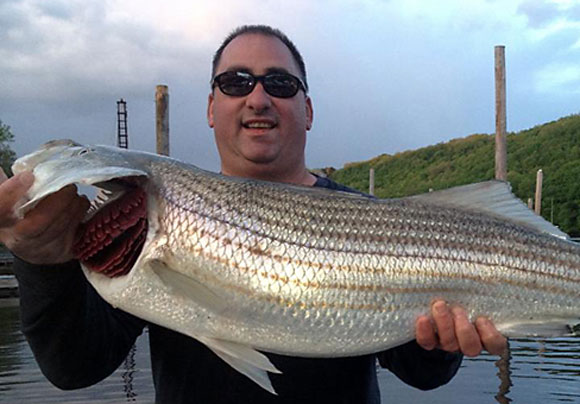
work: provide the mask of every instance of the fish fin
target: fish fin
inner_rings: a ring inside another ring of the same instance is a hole
[[[511,191],[511,187],[508,182],[496,180],[489,181],[466,185],[409,197],[409,199],[421,200],[431,203],[438,203],[493,215],[508,221],[562,238],[568,239],[568,235],[532,211],[518,198]]]
[[[194,336],[223,360],[235,369],[246,376],[266,390],[276,395],[276,393],[266,372],[281,373],[270,361],[266,356],[250,347],[229,341],[207,337]],[[181,296],[190,299],[194,299],[203,306],[218,314],[227,310],[227,304],[223,299],[206,286],[194,279],[171,269],[166,263],[158,259],[152,259],[147,263],[153,271],[165,285]]]
[[[194,300],[211,311],[218,314],[225,312],[228,308],[227,302],[221,297],[205,285],[193,278],[187,276],[170,268],[165,262],[159,259],[153,259],[147,262],[153,272],[158,276],[162,283],[178,294],[188,299]]]
[[[580,318],[554,318],[556,319],[542,320],[535,320],[496,324],[496,327],[500,333],[507,337],[543,337],[547,338],[552,337],[569,336],[575,334],[573,324],[580,322]]]
[[[249,346],[244,345],[234,342],[221,339],[206,337],[201,337],[200,341],[204,342],[207,345],[213,350],[217,350],[238,359],[251,364],[253,366],[266,371],[279,374],[281,373],[270,361],[267,356]]]
[[[198,337],[198,340],[203,343],[219,357],[236,370],[244,375],[272,394],[277,395],[276,391],[272,385],[267,372],[281,373],[270,361],[266,356],[250,347],[229,341],[221,340],[208,337]]]

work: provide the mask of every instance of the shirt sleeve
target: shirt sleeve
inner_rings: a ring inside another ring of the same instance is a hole
[[[61,389],[72,389],[84,387],[97,383],[111,374],[122,362],[147,323],[120,310],[114,308],[103,300],[86,280],[77,261],[59,265],[41,266],[30,264],[16,258],[14,264],[14,271],[19,282],[21,327],[40,368],[49,381]]]
[[[463,355],[459,353],[451,353],[436,349],[429,351],[423,349],[414,340],[405,344],[377,354],[378,359],[381,366],[390,370],[400,379],[407,384],[422,390],[428,390],[436,388],[447,383],[455,376],[462,362]]]

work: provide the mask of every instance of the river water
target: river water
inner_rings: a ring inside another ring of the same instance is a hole
[[[580,336],[545,340],[523,339],[510,341],[510,356],[498,361],[498,357],[484,354],[474,359],[466,358],[457,376],[447,385],[428,392],[422,392],[407,386],[386,370],[380,369],[378,375],[383,403],[401,403],[432,404],[467,403],[471,404],[490,403],[580,403]],[[54,387],[43,377],[19,329],[18,307],[15,302],[8,303],[4,300],[0,306],[0,403],[28,403],[104,404],[124,402],[150,404],[155,400],[148,357],[148,337],[146,331],[138,340],[136,345],[123,365],[105,381],[89,388],[73,391],[61,391]]]

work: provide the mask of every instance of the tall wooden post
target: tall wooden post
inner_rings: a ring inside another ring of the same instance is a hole
[[[535,213],[539,215],[541,214],[541,205],[542,193],[543,173],[541,168],[537,172],[536,186],[535,199]]]
[[[374,168],[370,168],[369,175],[369,194],[374,196],[375,180],[375,173]]]
[[[506,135],[506,89],[505,66],[505,45],[495,46],[495,118],[496,124],[495,147],[495,179],[507,181],[507,158]]]
[[[169,100],[168,87],[165,85],[156,85],[156,94],[155,98],[156,102],[156,150],[158,154],[168,156],[170,155],[169,142]]]

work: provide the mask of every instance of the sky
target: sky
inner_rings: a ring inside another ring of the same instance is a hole
[[[11,127],[16,139],[12,146],[19,156],[32,151],[50,139],[69,138],[85,144],[116,144],[116,111],[118,99],[127,100],[129,148],[155,151],[155,87],[161,83],[170,87],[170,155],[209,170],[219,171],[219,159],[206,117],[211,57],[226,35],[238,25],[265,24],[279,28],[291,38],[305,59],[314,113],[314,125],[308,136],[306,158],[308,168],[341,167],[346,163],[423,147],[476,133],[495,133],[494,46],[505,45],[508,131],[519,131],[572,114],[580,113],[580,0],[245,0],[196,1],[192,0],[0,0],[0,120]]]

